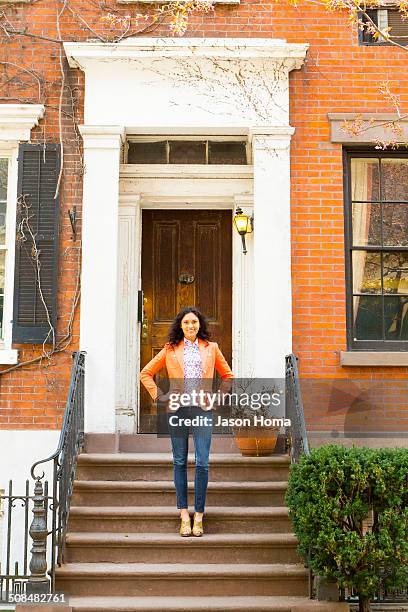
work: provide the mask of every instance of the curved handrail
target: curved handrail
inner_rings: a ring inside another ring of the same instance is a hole
[[[285,377],[286,381],[285,388],[285,399],[286,413],[291,421],[291,427],[289,435],[287,437],[289,444],[290,454],[292,462],[297,463],[302,454],[309,455],[309,446],[304,415],[304,411],[301,393],[297,363],[297,358],[294,354],[290,354],[285,357]]]
[[[84,368],[85,356],[85,351],[73,352],[73,360],[72,371],[69,391],[60,434],[59,441],[56,451],[51,455],[34,463],[31,468],[30,473],[34,480],[44,478],[44,471],[41,477],[35,476],[35,469],[38,465],[46,463],[57,458],[61,452],[63,448],[70,419],[71,413],[70,407],[72,406],[76,387],[76,379],[78,370]]]
[[[50,532],[51,538],[51,566],[49,572],[52,582],[51,589],[55,588],[55,571],[56,563],[61,564],[63,560],[66,530],[78,456],[84,442],[84,395],[85,351],[73,352],[73,360],[69,390],[57,449],[48,457],[35,462],[32,466],[30,472],[36,483],[40,483],[45,478],[45,471],[40,475],[36,475],[36,468],[52,461],[52,502],[49,506],[52,518],[52,523]]]

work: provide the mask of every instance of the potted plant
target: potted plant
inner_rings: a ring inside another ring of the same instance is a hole
[[[275,448],[278,436],[280,419],[273,414],[270,406],[262,406],[255,410],[249,406],[236,406],[232,408],[233,420],[233,431],[235,435],[236,443],[243,456],[268,456],[272,454]]]

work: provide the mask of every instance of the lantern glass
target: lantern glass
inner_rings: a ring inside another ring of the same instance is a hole
[[[246,215],[242,213],[238,214],[236,214],[234,218],[234,223],[237,230],[239,234],[244,234],[248,232],[249,221],[249,217]]]

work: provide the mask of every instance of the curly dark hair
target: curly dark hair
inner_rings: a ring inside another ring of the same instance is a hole
[[[201,313],[199,309],[194,306],[188,306],[179,311],[172,323],[169,332],[168,341],[171,346],[176,346],[184,338],[184,334],[181,328],[181,322],[185,315],[189,313],[195,314],[199,320],[200,326],[197,335],[198,338],[208,341],[210,337],[210,333],[208,329],[208,322],[206,317]]]

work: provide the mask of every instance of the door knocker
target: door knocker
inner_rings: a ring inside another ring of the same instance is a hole
[[[193,283],[195,279],[194,275],[186,273],[181,273],[178,278],[179,283],[184,284],[191,284]]]

